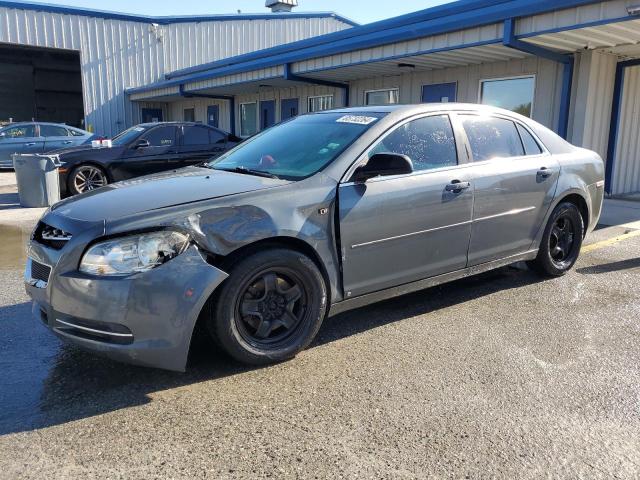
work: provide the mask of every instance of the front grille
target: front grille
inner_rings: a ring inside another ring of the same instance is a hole
[[[48,247],[58,250],[62,249],[72,237],[72,234],[46,224],[41,221],[36,228],[33,235],[33,240]]]
[[[39,280],[48,283],[51,271],[51,267],[38,262],[32,259],[31,262],[31,278],[35,280]]]

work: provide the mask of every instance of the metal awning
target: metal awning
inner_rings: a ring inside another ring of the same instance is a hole
[[[631,18],[613,22],[600,24],[596,23],[578,28],[546,31],[519,36],[520,40],[542,47],[565,53],[575,52],[585,49],[612,48],[627,45],[635,45],[640,44],[640,18]]]
[[[426,71],[504,61],[526,58],[531,55],[504,46],[500,43],[495,43],[423,54],[407,56],[397,56],[387,59],[379,60],[373,59],[347,64],[343,66],[334,66],[305,71],[297,71],[296,74],[305,77],[333,81],[350,81],[378,76],[393,76],[405,73]]]

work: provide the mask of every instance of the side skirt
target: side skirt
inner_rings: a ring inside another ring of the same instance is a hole
[[[522,261],[532,260],[536,258],[538,250],[536,249],[519,254],[448,273],[406,284],[348,299],[331,305],[329,316],[336,315],[343,312],[365,306],[370,304],[400,296],[446,283],[482,273]]]

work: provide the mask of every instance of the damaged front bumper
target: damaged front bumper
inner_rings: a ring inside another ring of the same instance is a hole
[[[77,271],[77,259],[71,262],[58,252],[32,241],[29,247],[29,257],[25,273],[25,288],[32,299],[34,315],[63,340],[113,359],[133,364],[177,371],[185,371],[192,336],[197,319],[205,304],[213,292],[227,277],[226,273],[209,264],[195,245],[190,246],[184,253],[155,269],[125,277],[94,277]]]

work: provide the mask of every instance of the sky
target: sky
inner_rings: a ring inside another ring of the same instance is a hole
[[[106,1],[90,0],[35,0],[44,3],[71,6],[155,16],[237,13],[238,9],[245,13],[267,12],[264,0],[135,0],[110,0]],[[311,11],[333,11],[362,24],[428,8],[432,6],[449,2],[450,0],[305,0],[298,0],[299,6],[294,10],[298,12]]]

